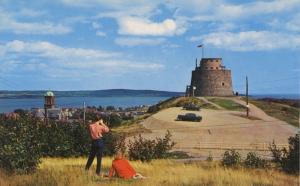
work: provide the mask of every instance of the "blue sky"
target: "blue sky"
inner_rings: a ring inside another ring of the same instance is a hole
[[[244,92],[244,79],[247,74],[249,78],[250,93],[300,93],[300,0],[239,1],[221,0],[191,0],[187,1],[181,0],[152,1],[138,0],[70,0],[34,1],[0,0],[0,90],[38,90],[42,89],[63,90],[88,90],[117,88],[146,89],[177,91],[184,91],[186,85],[190,83],[191,73],[194,67],[195,58],[201,58],[201,50],[195,46],[202,43],[205,47],[205,57],[222,57],[224,65],[232,70],[234,91]]]

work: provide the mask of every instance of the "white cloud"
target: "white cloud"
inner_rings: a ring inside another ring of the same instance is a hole
[[[27,8],[22,8],[21,10],[14,12],[15,15],[19,17],[24,17],[22,16],[29,17],[37,17],[45,15],[46,13],[45,11],[35,10]]]
[[[102,25],[101,24],[96,22],[92,22],[92,26],[94,29],[98,29],[102,27]]]
[[[130,37],[123,37],[115,39],[115,43],[121,46],[127,46],[131,47],[133,46],[148,45],[150,46],[157,45],[161,44],[166,41],[164,38],[148,38]]]
[[[105,37],[106,35],[106,33],[101,31],[97,31],[96,34],[97,36],[101,37]]]
[[[36,42],[27,42],[16,40],[4,44],[6,45],[1,47],[5,48],[4,49],[4,54],[7,53],[19,53],[19,55],[28,55],[30,54],[35,56],[52,58],[63,59],[68,59],[73,58],[78,59],[78,58],[82,59],[86,59],[105,58],[119,56],[120,54],[118,53],[110,52],[99,50],[88,49],[78,48],[67,48],[56,45],[49,42],[42,41]]]
[[[231,32],[220,32],[212,33],[205,35],[197,37],[191,37],[190,40],[193,41],[200,41],[206,45],[211,45],[215,47],[221,48],[234,51],[265,51],[283,48],[294,49],[300,47],[300,35],[294,35],[281,33],[277,33],[268,31],[248,31],[246,32],[233,33]]]
[[[54,77],[70,77],[74,75],[84,77],[92,75],[99,76],[102,72],[111,73],[125,73],[136,70],[162,69],[164,66],[156,63],[138,62],[134,62],[134,60],[130,60],[119,53],[100,50],[79,48],[70,48],[64,47],[43,41],[37,42],[26,42],[18,40],[15,40],[0,46],[0,60],[10,69],[16,69],[31,70],[35,72],[42,72],[45,76]],[[22,61],[22,63],[7,63],[14,60],[15,61]],[[2,67],[1,63],[0,67]]]
[[[223,27],[217,27],[215,30],[221,31],[230,30],[241,27],[240,23],[244,20],[243,25],[249,26],[253,22],[259,22],[263,24],[269,24],[265,21],[268,21],[267,15],[272,15],[272,17],[276,17],[290,15],[299,12],[300,4],[300,0],[281,0],[259,1],[254,1],[247,3],[233,3],[229,1],[219,0],[206,1],[204,0],[193,0],[184,2],[178,1],[172,2],[166,6],[173,8],[177,8],[174,16],[175,18],[182,17],[187,23],[196,22],[200,22],[205,27],[208,23],[212,23],[214,22],[219,24]],[[299,27],[294,24],[289,25],[289,30],[297,30]],[[230,25],[227,23],[231,21]]]
[[[146,6],[150,6],[153,4],[159,4],[160,1],[158,0],[154,0],[150,1],[146,0],[108,0],[110,1],[104,0],[59,0],[66,5],[71,6],[75,6],[84,7],[88,8],[98,6],[104,7],[108,9],[126,9],[134,7],[138,8],[139,7]]]
[[[179,28],[175,21],[171,19],[165,19],[164,21],[157,23],[153,22],[148,19],[141,18],[135,17],[123,17],[118,20],[119,24],[119,34],[128,35],[135,35],[156,36],[166,36],[179,35],[183,33],[184,33],[185,29]]]
[[[22,22],[18,21],[13,18],[7,13],[0,10],[0,31],[5,31],[12,32],[16,34],[65,34],[69,33],[73,30],[69,27],[65,26],[61,24],[56,24],[49,22]]]
[[[300,32],[300,13],[298,13],[298,14],[294,16],[291,20],[286,23],[286,29],[290,30],[291,31]]]

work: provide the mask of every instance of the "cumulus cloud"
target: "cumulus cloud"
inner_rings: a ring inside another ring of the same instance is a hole
[[[122,37],[120,38],[115,39],[115,43],[121,46],[126,46],[130,47],[144,45],[152,46],[161,44],[167,40],[163,38],[148,38],[130,37]]]
[[[190,40],[193,41],[200,41],[207,45],[211,45],[215,47],[221,48],[234,51],[265,51],[283,48],[295,49],[300,47],[300,35],[293,35],[281,33],[272,32],[268,31],[249,31],[245,32],[240,32],[236,33],[228,32],[220,32],[212,33],[205,35],[197,37],[191,37]]]
[[[123,17],[125,18],[121,18],[118,20],[119,24],[119,34],[128,35],[135,35],[156,36],[166,36],[179,35],[185,32],[185,30],[181,28],[179,28],[175,21],[172,19],[165,19],[164,21],[156,23],[157,22],[153,22],[148,19],[141,18],[135,17]]]

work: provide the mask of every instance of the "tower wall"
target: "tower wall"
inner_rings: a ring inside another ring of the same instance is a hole
[[[231,71],[226,69],[218,70],[207,70],[199,68],[198,69],[196,68],[192,73],[191,86],[195,86],[196,88],[195,92],[194,93],[195,96],[231,96],[233,95],[232,86]]]

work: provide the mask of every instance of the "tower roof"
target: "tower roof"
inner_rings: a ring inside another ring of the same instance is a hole
[[[44,96],[48,96],[53,97],[54,95],[55,94],[51,91],[47,91],[44,95]]]

